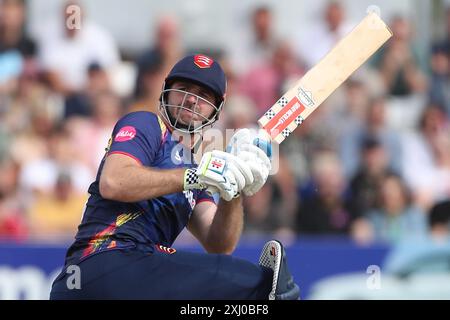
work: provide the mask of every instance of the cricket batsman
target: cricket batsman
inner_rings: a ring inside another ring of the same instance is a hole
[[[195,136],[216,122],[224,105],[226,93],[226,77],[219,63],[204,55],[193,55],[182,58],[172,69],[165,80],[160,99],[159,114],[141,111],[128,114],[121,118],[114,127],[109,145],[99,167],[96,179],[89,187],[90,196],[74,242],[67,251],[64,268],[54,282],[50,295],[51,299],[293,299],[299,299],[299,289],[288,270],[284,248],[278,240],[269,241],[263,248],[258,265],[230,256],[239,240],[243,227],[243,210],[240,195],[252,196],[265,184],[271,168],[270,151],[259,148],[264,138],[248,129],[239,130],[231,139],[227,152],[216,150],[203,154],[199,165],[180,162],[173,159],[193,152],[194,139],[183,139],[186,135]],[[207,252],[202,254],[175,250],[170,246],[185,227],[197,238]],[[69,288],[67,268],[77,265],[80,271],[80,288]],[[263,143],[270,146],[270,141]]]

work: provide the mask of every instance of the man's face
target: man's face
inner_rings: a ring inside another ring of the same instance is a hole
[[[215,95],[211,90],[202,86],[185,81],[175,81],[171,87],[171,89],[180,91],[170,91],[168,97],[168,104],[172,106],[168,108],[171,115],[174,119],[178,119],[179,122],[185,125],[189,125],[193,122],[203,122],[211,117],[215,110],[214,106],[215,102]],[[178,107],[171,107],[173,106],[180,106]],[[186,93],[181,91],[186,91]]]
[[[344,12],[342,7],[337,3],[333,3],[328,6],[326,10],[325,17],[327,23],[331,31],[334,31],[338,29],[344,19]]]

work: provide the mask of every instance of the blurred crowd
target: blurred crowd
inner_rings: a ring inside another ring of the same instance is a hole
[[[424,56],[417,51],[413,21],[403,16],[395,16],[388,21],[395,36],[378,53],[319,108],[280,147],[279,169],[257,195],[244,199],[247,236],[271,235],[288,239],[305,236],[349,236],[361,243],[385,242],[392,243],[409,238],[447,238],[450,230],[450,7],[446,12],[446,36],[429,44],[429,52]],[[124,56],[111,34],[86,15],[81,5],[81,28],[71,28],[66,22],[73,17],[72,2],[66,3],[55,21],[47,21],[37,37],[31,38],[26,31],[27,3],[23,0],[0,0],[0,237],[15,241],[38,240],[66,241],[74,236],[88,196],[87,189],[93,181],[115,122],[125,113],[140,110],[156,112],[163,80],[174,63],[185,54],[194,52],[195,48],[183,48],[179,22],[175,16],[160,16],[154,31],[155,39],[139,54]],[[248,27],[231,43],[201,51],[218,59],[226,71],[228,79],[227,101],[218,126],[223,129],[255,126],[257,119],[299,78],[309,69],[353,27],[341,3],[331,2],[323,9],[322,20],[300,32],[295,40],[275,31],[277,22],[273,11],[269,6],[254,7],[248,18]]]

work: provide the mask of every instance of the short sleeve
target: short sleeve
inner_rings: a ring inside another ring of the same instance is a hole
[[[206,190],[200,190],[196,200],[196,204],[206,201],[212,202],[213,203],[217,205],[219,201],[219,194],[217,193],[213,194],[212,196],[207,193]]]
[[[141,112],[143,111],[131,113],[126,115],[118,121],[113,131],[111,144],[109,148],[108,155],[113,154],[124,154],[134,159],[141,164],[147,166],[151,166],[158,152],[161,145],[162,133],[158,118],[157,116],[149,112]]]

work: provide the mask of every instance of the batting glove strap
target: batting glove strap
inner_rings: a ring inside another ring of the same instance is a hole
[[[196,168],[190,168],[185,171],[184,176],[184,190],[200,189],[204,189],[205,187],[204,185],[200,183]]]

